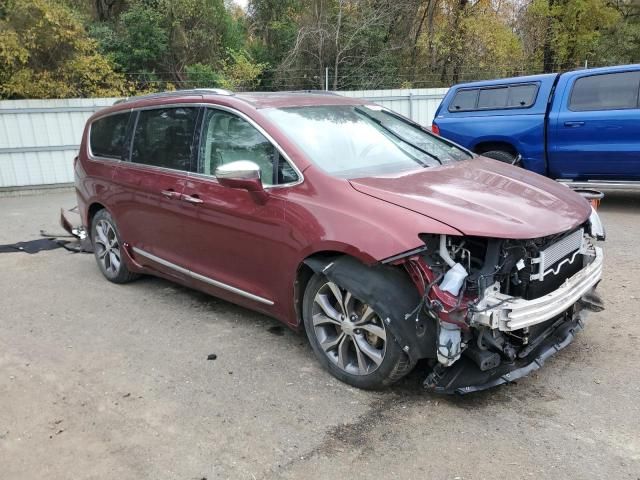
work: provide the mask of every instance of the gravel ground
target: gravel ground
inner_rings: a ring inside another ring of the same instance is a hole
[[[125,286],[112,285],[102,278],[91,255],[56,250],[34,254],[0,253],[0,479],[216,479],[309,478],[498,479],[640,479],[640,338],[637,309],[640,305],[638,249],[640,193],[611,193],[600,209],[608,231],[605,276],[600,288],[607,309],[593,315],[574,343],[530,377],[513,384],[464,397],[444,397],[422,393],[423,372],[417,371],[389,391],[374,393],[356,390],[338,382],[318,367],[304,336],[279,327],[277,321],[159,279],[147,278]],[[67,192],[0,198],[0,244],[37,238],[40,228],[56,231],[59,206],[74,206],[74,194]],[[212,352],[218,356],[213,362],[206,359]]]

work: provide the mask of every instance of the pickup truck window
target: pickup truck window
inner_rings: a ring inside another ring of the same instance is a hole
[[[449,107],[449,111],[453,112],[456,111],[470,111],[475,109],[478,95],[478,89],[472,89],[468,90],[461,90],[457,92],[452,101]]]
[[[569,109],[573,111],[586,111],[609,110],[638,108],[638,99],[640,84],[640,71],[603,74],[582,77],[576,80],[571,93],[569,105]]]
[[[509,88],[509,98],[507,103],[507,107],[518,107],[525,108],[531,106],[535,101],[538,88],[537,84],[526,84],[522,85],[514,85]]]
[[[506,105],[509,91],[509,87],[498,87],[500,88],[480,89],[477,107],[479,109],[489,109],[504,108]]]
[[[459,90],[454,97],[448,109],[451,112],[473,111],[484,110],[522,108],[527,108],[533,105],[535,101],[538,89],[538,84],[517,84],[513,85],[502,85],[483,88],[465,89]]]

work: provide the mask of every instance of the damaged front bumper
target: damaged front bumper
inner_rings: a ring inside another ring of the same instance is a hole
[[[500,280],[494,280],[478,299],[466,298],[463,289],[458,297],[447,296],[447,292],[441,288],[445,281],[438,284],[438,278],[425,266],[424,257],[414,257],[406,267],[420,291],[421,285],[427,285],[421,292],[430,315],[437,323],[437,361],[424,383],[427,389],[436,393],[463,394],[474,392],[517,380],[540,368],[546,359],[568,345],[582,326],[587,310],[599,311],[603,306],[595,290],[602,276],[603,266],[603,251],[584,236],[580,229],[544,249],[538,257],[534,257],[529,263],[539,262],[539,270],[532,269],[528,274],[534,282],[546,275],[557,275],[563,265],[581,261],[582,267],[563,281],[555,280],[555,289],[537,297],[512,296],[503,292],[504,283],[513,279],[517,274],[511,273]],[[431,259],[431,265],[439,266]],[[514,272],[519,271],[516,263]]]
[[[480,305],[479,311],[470,315],[472,325],[481,325],[507,332],[516,330],[547,321],[568,309],[582,297],[594,288],[601,279],[603,266],[603,253],[600,247],[590,246],[593,259],[588,265],[566,281],[556,290],[544,296],[531,300],[511,297],[496,291],[488,292]]]
[[[508,363],[503,363],[491,370],[483,371],[469,358],[464,356],[450,367],[441,369],[436,367],[427,378],[424,383],[426,389],[435,393],[448,394],[466,394],[483,390],[515,381],[526,376],[542,367],[547,359],[570,344],[575,337],[576,332],[583,328],[583,318],[586,312],[582,311],[553,328],[524,358],[517,358]]]

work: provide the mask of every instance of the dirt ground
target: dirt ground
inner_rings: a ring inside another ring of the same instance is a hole
[[[606,270],[600,289],[607,310],[593,315],[574,343],[547,362],[543,369],[518,383],[461,398],[425,394],[420,387],[425,372],[417,371],[389,391],[374,393],[356,390],[338,382],[317,366],[304,336],[281,328],[273,319],[158,279],[146,278],[122,287],[104,281],[91,256],[56,250],[34,254],[0,253],[0,479],[291,479],[340,478],[460,479],[640,479],[640,374],[639,283],[640,193],[610,193],[600,209],[609,237],[605,244]],[[0,244],[37,238],[40,229],[57,231],[58,208],[75,205],[73,192],[63,192],[0,198]],[[214,352],[217,360],[206,360]]]

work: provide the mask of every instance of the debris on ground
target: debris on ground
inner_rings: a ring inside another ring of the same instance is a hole
[[[267,331],[272,334],[279,336],[283,336],[284,334],[284,327],[280,326],[273,326],[269,328],[268,327]]]
[[[82,252],[89,253],[93,253],[93,245],[86,229],[82,225],[82,223],[77,206],[67,211],[61,208],[60,217],[60,225],[77,241],[67,243],[65,246],[66,249],[78,253]]]
[[[0,253],[25,252],[23,253],[34,254],[42,251],[51,250],[64,247],[65,242],[57,240],[56,238],[44,238],[35,240],[13,243],[15,244],[10,244],[0,245]]]

